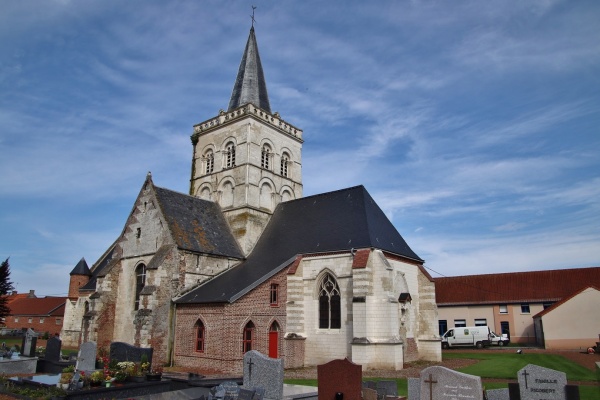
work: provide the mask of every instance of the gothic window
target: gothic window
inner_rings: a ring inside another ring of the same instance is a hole
[[[214,170],[214,155],[211,149],[207,150],[204,156],[205,164],[205,174],[209,174],[213,172]]]
[[[270,305],[273,306],[278,306],[279,302],[279,285],[277,284],[271,284],[270,287]]]
[[[206,334],[205,327],[202,321],[198,320],[196,324],[196,344],[195,351],[198,352],[203,353],[205,349],[205,342]]]
[[[146,268],[145,264],[141,264],[135,269],[136,277],[135,303],[134,309],[138,311],[140,304],[140,298],[141,292],[145,285],[146,281]]]
[[[242,350],[243,354],[253,349],[253,344],[255,327],[253,323],[249,321],[244,328],[243,333]]]
[[[270,161],[271,153],[270,149],[268,145],[264,145],[262,149],[261,156],[261,167],[265,169],[269,169],[270,165]]]
[[[341,300],[339,287],[335,279],[331,274],[327,273],[321,281],[319,293],[319,329],[341,329]]]
[[[288,167],[289,157],[287,153],[283,153],[281,160],[280,174],[285,177],[288,177]]]
[[[226,148],[226,167],[229,168],[235,167],[236,163],[236,148],[234,143],[229,143]]]

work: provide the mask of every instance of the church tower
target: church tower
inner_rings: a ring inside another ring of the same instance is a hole
[[[218,116],[195,125],[192,137],[193,153],[190,195],[218,202],[245,256],[250,253],[277,205],[282,202],[302,197],[301,155],[302,145],[302,131],[282,119],[277,111],[272,114],[254,30],[252,26],[246,45],[227,111],[221,110]]]

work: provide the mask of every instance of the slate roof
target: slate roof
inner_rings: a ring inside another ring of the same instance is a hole
[[[210,303],[233,302],[293,262],[298,254],[323,253],[374,247],[410,259],[419,263],[424,262],[410,248],[362,185],[346,189],[285,202],[279,204],[254,249],[245,261],[208,282],[177,299],[175,303]]]
[[[253,26],[250,31],[246,46],[241,61],[229,104],[228,111],[231,111],[250,102],[255,106],[271,114],[271,112],[265,79],[261,63]]]
[[[176,243],[179,248],[194,252],[242,259],[244,256],[227,223],[217,203],[201,199],[155,186],[156,195],[161,209]]]
[[[41,298],[25,298],[17,299],[9,304],[10,312],[10,316],[60,316],[64,315],[64,310],[67,297],[45,297]]]
[[[80,291],[92,291],[96,289],[96,285],[97,277],[103,273],[103,272],[112,261],[113,263],[113,256],[116,250],[116,240],[100,258],[92,268],[90,281],[84,285],[79,288]]]
[[[82,257],[81,259],[70,273],[70,275],[81,275],[90,276],[92,275],[90,270],[85,260],[86,259]]]
[[[450,277],[434,278],[436,293],[436,302],[439,306],[448,305],[528,303],[533,302],[551,302],[558,301],[585,287],[592,285],[600,286],[600,266],[590,268],[582,268],[511,273],[491,274]]]

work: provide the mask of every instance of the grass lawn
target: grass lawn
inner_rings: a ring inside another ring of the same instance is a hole
[[[444,359],[459,358],[480,360],[480,362],[458,370],[461,372],[486,378],[508,379],[515,380],[518,371],[528,364],[535,364],[543,367],[566,372],[568,381],[589,381],[594,382],[596,378],[594,373],[580,365],[558,355],[542,354],[491,353],[471,353],[447,352],[443,355]],[[599,386],[590,386],[580,385],[580,400],[595,400],[599,398],[600,390]],[[284,383],[312,386],[317,386],[317,379],[286,379]],[[408,394],[407,379],[395,379],[398,386],[398,394],[404,396]],[[509,384],[498,382],[483,382],[484,389],[507,388]],[[379,380],[374,377],[363,380]]]
[[[529,354],[503,353],[461,353],[447,352],[442,355],[444,359],[460,358],[467,359],[477,359],[482,361],[475,364],[458,370],[461,372],[487,378],[512,379],[516,379],[518,371],[529,364],[533,364],[543,367],[561,371],[566,373],[568,381],[595,381],[596,379],[594,372],[559,355],[533,353]]]

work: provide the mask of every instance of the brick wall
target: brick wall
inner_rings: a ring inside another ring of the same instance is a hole
[[[43,317],[37,316],[7,316],[5,322],[6,327],[12,329],[16,329],[29,328],[39,333],[49,332],[49,335],[60,334],[63,323],[63,316],[47,316]]]
[[[174,357],[175,365],[182,366],[207,373],[214,372],[241,374],[243,370],[243,362],[242,337],[244,328],[250,320],[255,326],[252,349],[267,355],[269,354],[269,330],[274,321],[278,323],[279,329],[278,349],[279,357],[284,359],[284,364],[298,365],[298,360],[288,360],[289,345],[283,337],[286,331],[286,268],[232,304],[203,304],[177,305]],[[202,353],[195,351],[196,335],[196,322],[201,320],[205,328],[205,349]],[[270,305],[270,292],[271,284],[279,284],[279,297],[278,306],[274,307]],[[303,353],[298,345],[293,345],[294,357],[303,357]]]

